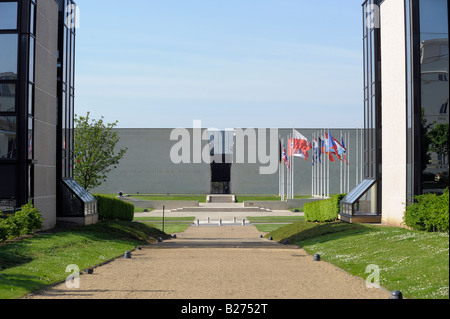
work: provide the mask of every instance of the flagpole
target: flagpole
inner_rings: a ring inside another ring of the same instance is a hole
[[[314,195],[314,146],[312,150],[313,152],[312,160],[311,175],[311,197],[315,196]],[[312,135],[312,143],[314,143],[314,132]]]
[[[294,193],[295,195],[295,183],[294,185],[295,179],[295,161],[294,150],[293,148],[292,159],[292,174],[291,187],[292,191],[291,198],[293,199],[295,198]],[[294,129],[293,127],[292,136],[292,142],[294,145],[294,138],[295,134]],[[291,147],[294,148],[294,146]]]
[[[355,164],[356,162],[356,168],[355,173],[356,177],[355,179],[356,183],[356,187],[358,185],[359,173],[359,158],[358,153],[359,155],[358,140],[358,129],[356,129],[356,146],[355,144],[356,151],[356,155],[357,153]]]
[[[361,183],[364,178],[363,170],[364,164],[364,145],[363,132],[363,128],[361,128],[360,143],[361,147],[361,169],[360,174],[361,172],[360,182],[361,180]]]
[[[328,162],[328,166],[327,168],[328,172],[327,183],[327,198],[330,198],[330,158],[329,158]],[[331,156],[330,144],[331,134],[329,128],[328,130],[328,149],[329,157],[332,157]]]
[[[279,168],[278,173],[279,181],[278,179],[279,185],[279,189],[278,194],[279,192],[279,196],[281,199],[281,180],[282,160],[282,155],[279,160]],[[277,151],[281,152],[278,154],[282,154],[282,148],[280,134],[279,136],[279,150]]]
[[[281,194],[283,198],[283,203],[285,200],[284,195],[284,187],[285,183],[284,172],[285,168],[283,167],[283,169],[281,171]],[[283,153],[284,151],[284,139],[281,139],[281,143],[283,148]],[[281,166],[283,166],[283,161],[282,163],[281,161]],[[283,160],[284,162],[284,159]]]
[[[348,177],[347,189],[347,193],[351,192],[350,191],[350,185],[349,187],[350,179],[350,167],[349,167],[347,172],[348,176],[347,179]],[[350,132],[348,132],[347,137],[347,144],[349,148],[350,145]],[[350,150],[348,153],[349,157],[348,159],[350,164]]]
[[[322,198],[325,198],[325,186],[326,172],[325,167],[326,169],[326,147],[325,140],[324,131],[322,128],[322,143],[324,143],[324,148],[323,146],[324,154],[322,172],[322,179],[321,194]]]
[[[340,193],[341,195],[343,190],[342,185],[342,176],[343,162],[341,158],[340,167]],[[340,131],[340,139],[342,142],[342,131]]]

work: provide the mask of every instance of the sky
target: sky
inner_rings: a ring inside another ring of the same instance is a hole
[[[205,128],[358,128],[363,126],[362,1],[347,0],[343,1],[269,0],[77,0],[80,15],[76,44],[76,114],[83,115],[90,111],[92,118],[98,119],[103,116],[105,121],[110,123],[118,121],[118,128],[192,128],[194,120],[199,120]]]

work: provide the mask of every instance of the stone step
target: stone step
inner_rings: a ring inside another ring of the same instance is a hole
[[[235,201],[235,196],[233,195],[208,195],[207,198],[207,202],[210,203],[234,203]]]
[[[170,210],[173,212],[224,212],[272,212],[270,211],[272,210],[263,208],[255,207],[209,207],[203,206],[205,207],[188,207],[177,209]]]

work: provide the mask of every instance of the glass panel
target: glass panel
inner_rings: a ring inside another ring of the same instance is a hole
[[[0,183],[0,210],[4,211],[12,209],[15,207],[16,203],[14,199],[16,194],[15,195],[16,187],[16,165],[6,164],[8,165],[0,165],[0,174],[2,181],[6,180],[9,183],[3,183],[5,182]]]
[[[16,117],[12,116],[0,116],[0,159],[15,159],[17,156],[16,127]]]
[[[15,112],[15,107],[16,85],[13,83],[0,83],[0,112]]]
[[[373,214],[377,214],[377,188],[376,183],[374,183],[355,203],[354,208],[354,214],[357,215]]]
[[[34,106],[33,108],[34,102],[34,86],[33,84],[29,84],[29,88],[28,105],[28,113],[29,115],[33,115],[34,113]]]
[[[17,79],[18,57],[18,34],[0,34],[0,80],[13,80]]]
[[[30,37],[30,41],[29,60],[29,80],[30,82],[34,82],[34,71],[35,53],[35,39],[32,37]]]
[[[32,2],[31,1],[30,16],[30,33],[34,35],[35,33],[35,9],[36,5]]]
[[[0,2],[0,30],[13,30],[17,29],[17,16],[18,6],[17,2]]]
[[[449,97],[448,72],[449,68],[448,43],[448,27],[447,0],[421,0],[420,5],[420,33],[421,93],[421,114],[416,114],[421,117],[421,167],[422,193],[441,193],[449,184],[448,142],[449,138],[449,118],[447,108]]]
[[[34,123],[33,118],[29,117],[28,120],[28,159],[33,159],[33,129]]]

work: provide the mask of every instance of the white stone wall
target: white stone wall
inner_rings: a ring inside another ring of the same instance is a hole
[[[382,76],[382,180],[382,217],[383,223],[397,225],[401,225],[405,209],[406,197],[406,83],[405,54],[405,38],[404,1],[394,0],[386,0],[381,5],[381,52],[382,66],[381,70]]]

